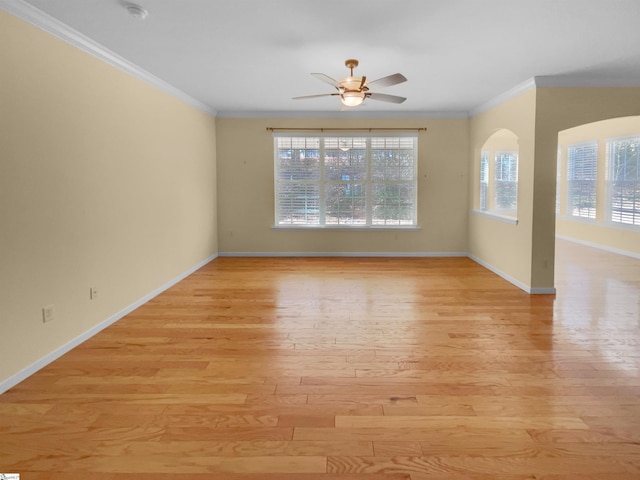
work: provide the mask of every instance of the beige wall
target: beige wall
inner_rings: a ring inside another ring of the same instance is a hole
[[[586,123],[640,114],[640,88],[534,88],[470,119],[372,120],[342,119],[254,119],[214,118],[0,11],[0,339],[0,382],[14,375],[216,253],[425,253],[468,253],[523,287],[543,290],[553,286],[557,133]],[[273,139],[266,127],[382,128],[428,127],[419,134],[418,231],[274,230]],[[484,216],[469,215],[478,194],[477,176],[481,147],[499,129],[508,129],[519,138],[519,188],[517,225]],[[41,308],[54,304],[56,319],[43,325]],[[89,286],[99,289],[99,299],[89,300]]]
[[[470,169],[474,174],[468,187],[472,195],[469,205],[470,210],[476,204],[479,193],[479,166],[482,147],[492,135],[502,129],[506,129],[518,137],[518,193],[517,224],[507,223],[500,219],[471,214],[469,224],[469,252],[474,258],[491,267],[524,288],[531,287],[531,241],[533,206],[534,142],[535,138],[536,89],[530,89],[520,95],[470,119]]]
[[[518,226],[483,216],[471,215],[469,226],[469,251],[472,256],[529,290],[542,292],[552,290],[554,282],[555,209],[557,172],[556,167],[558,136],[559,131],[602,120],[640,114],[640,87],[543,87],[530,90],[472,118],[470,124],[470,140],[472,177],[469,189],[472,193],[471,209],[478,194],[478,166],[482,144],[498,129],[505,128],[516,134],[519,140],[519,167]],[[625,245],[629,244],[629,232],[620,232],[615,239]],[[637,238],[632,235],[631,243]]]
[[[359,253],[363,252],[436,253],[458,253],[467,251],[468,119],[375,120],[353,119],[260,119],[218,118],[216,122],[218,141],[217,156],[218,164],[219,244],[220,253],[264,254],[269,253]],[[272,133],[266,127],[349,128],[394,128],[427,127],[427,132],[419,132],[418,199],[418,223],[421,230],[413,231],[390,230],[386,231],[302,230],[274,229],[274,150]]]
[[[0,382],[11,377],[217,252],[215,129],[214,118],[1,11],[0,15]],[[54,304],[56,319],[43,325],[41,307]],[[89,301],[89,287],[97,287],[100,297]]]
[[[607,140],[613,138],[634,135],[640,135],[640,116],[633,116],[600,121],[559,132],[558,141],[561,152],[561,179],[557,193],[560,201],[560,213],[557,218],[556,225],[556,234],[576,240],[636,255],[640,254],[640,229],[613,225],[606,222],[606,198]],[[596,220],[571,218],[567,211],[566,158],[567,146],[594,140],[598,142],[598,191]]]
[[[577,126],[612,118],[640,115],[640,87],[548,87],[537,89],[536,126],[536,137],[535,146],[536,160],[535,183],[536,187],[534,196],[535,210],[533,230],[532,269],[532,285],[549,285],[553,283],[553,268],[549,268],[554,259],[555,215],[555,193],[557,178],[557,145],[559,132]]]

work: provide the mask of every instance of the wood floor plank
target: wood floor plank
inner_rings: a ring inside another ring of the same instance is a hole
[[[253,457],[276,456],[327,456],[349,452],[354,455],[373,456],[373,447],[372,442],[360,441],[298,441],[294,442],[281,440],[221,441],[223,440],[204,442],[197,440],[189,441],[168,441],[134,442],[105,445],[101,445],[93,450],[93,456],[101,456],[121,458],[131,456],[196,457],[202,456],[221,457]]]
[[[455,480],[627,480],[640,478],[640,261],[558,242],[557,295],[529,295],[467,258],[218,258],[0,396],[0,467],[31,480],[158,480]]]
[[[462,427],[448,426],[440,429],[429,427],[394,428],[386,427],[340,428],[335,429],[318,427],[303,427],[295,428],[293,435],[293,441],[308,440],[326,441],[331,439],[344,440],[376,441],[380,440],[396,442],[408,441],[413,442],[429,442],[429,445],[443,445],[454,450],[456,444],[466,441],[491,443],[495,438],[498,443],[510,442],[531,444],[532,440],[527,430],[514,428],[485,429],[474,429]]]
[[[468,416],[335,416],[335,428],[364,428],[368,427],[387,428],[445,428],[449,427],[472,428],[509,428],[532,429],[557,428],[575,429],[588,428],[587,424],[581,418],[574,416],[554,416],[545,417],[541,416],[523,417],[490,417]]]
[[[553,473],[561,473],[574,475],[593,474],[607,475],[611,473],[630,474],[629,465],[622,461],[608,457],[590,457],[586,456],[570,457],[546,457],[542,458],[524,457],[503,457],[497,458],[465,457],[370,457],[345,456],[341,457],[329,457],[327,463],[327,471],[334,473],[381,473],[402,471],[411,473],[424,474],[448,472],[463,476],[469,473],[481,473],[492,474],[496,472],[504,474],[521,475],[527,475],[534,471],[542,474]]]
[[[408,473],[370,474],[365,477],[361,475],[357,474],[305,473],[263,473],[257,474],[235,473],[224,472],[224,480],[412,480]],[[115,474],[98,474],[107,476],[104,477],[100,476],[92,477],[88,480],[204,480],[210,480],[218,477],[213,477],[211,473],[192,473],[186,474],[174,473],[170,474],[156,473],[150,474],[144,473],[128,474],[119,473]],[[56,476],[55,480],[66,480],[66,478]],[[42,480],[49,480],[43,477]],[[37,480],[41,480],[39,476]],[[76,480],[83,480],[79,478]]]

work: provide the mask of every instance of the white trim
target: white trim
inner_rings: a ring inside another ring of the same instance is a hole
[[[569,76],[538,76],[534,77],[536,86],[540,88],[565,87],[636,87],[640,86],[640,78],[636,77],[628,77],[624,78],[616,77],[609,77],[591,78],[583,76]]]
[[[218,255],[214,254],[166,283],[148,294],[139,299],[119,312],[111,316],[88,330],[77,337],[71,340],[22,370],[0,382],[0,395],[35,373],[74,348],[87,340],[133,311],[185,278],[215,259]]]
[[[534,88],[573,87],[636,87],[640,86],[640,78],[636,77],[619,78],[613,77],[587,78],[583,76],[579,77],[573,76],[535,76],[522,83],[504,92],[472,109],[468,112],[468,117],[473,117],[498,106],[509,100],[514,98]]]
[[[584,224],[594,226],[604,226],[606,222],[601,222],[594,218],[582,217],[572,215],[568,214],[563,214],[561,215],[557,215],[557,218],[562,221],[579,223],[580,224]]]
[[[481,216],[489,218],[510,224],[514,225],[518,225],[518,220],[516,217],[512,217],[491,212],[491,211],[472,210],[472,215]]]
[[[362,109],[350,111],[341,111],[337,109],[336,110],[320,111],[217,111],[217,118],[272,118],[277,119],[284,118],[337,119],[367,118],[372,119],[429,119],[458,118],[468,118],[469,114],[465,111],[375,111]]]
[[[467,257],[530,294],[556,294],[555,288],[531,288],[485,262],[466,252],[220,252],[209,257],[138,300],[132,304],[86,331],[17,373],[0,382],[0,395],[79,345],[176,284],[218,257],[406,257]],[[557,236],[570,241],[576,241],[568,238]]]
[[[598,249],[612,253],[626,256],[637,259],[640,259],[640,253],[632,252],[601,244],[596,243],[582,240],[567,236],[558,234],[556,237],[557,238],[575,243],[594,248]]]
[[[533,288],[525,284],[474,256],[465,252],[381,252],[376,252],[219,252],[219,257],[406,257],[467,257],[529,294],[556,294],[556,288]]]
[[[640,87],[640,78],[590,78],[570,76],[535,76],[468,111],[399,111],[391,110],[379,111],[360,109],[345,111],[336,110],[324,111],[224,111],[218,112],[211,106],[193,97],[115,53],[88,37],[23,0],[0,0],[0,8],[22,20],[141,80],[210,115],[222,118],[329,118],[333,119],[364,118],[414,119],[468,118],[472,117],[491,109],[535,87]]]
[[[219,257],[465,257],[469,255],[465,252],[382,252],[378,251],[374,252],[299,252],[219,252]]]
[[[175,87],[115,53],[88,37],[22,0],[0,0],[0,9],[4,10],[22,20],[68,43],[118,69],[151,85],[188,104],[212,116],[216,117],[216,111],[210,106],[198,100]]]
[[[507,101],[516,97],[536,87],[536,78],[532,78],[500,94],[484,103],[474,108],[469,111],[469,116],[473,117],[500,105]]]
[[[467,256],[485,268],[496,274],[524,291],[529,294],[556,294],[556,289],[552,287],[548,288],[542,287],[537,288],[533,288],[521,282],[507,274],[487,263],[473,255],[470,254]]]

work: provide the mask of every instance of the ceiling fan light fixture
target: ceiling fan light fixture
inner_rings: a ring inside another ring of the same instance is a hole
[[[362,78],[360,77],[356,77],[350,76],[343,79],[339,82],[344,89],[347,90],[359,90],[362,82]]]
[[[312,73],[311,75],[335,88],[338,92],[293,97],[293,100],[323,97],[338,96],[343,106],[350,107],[355,107],[361,105],[368,97],[372,100],[399,104],[407,99],[400,96],[370,92],[370,86],[385,87],[396,85],[407,81],[406,77],[399,73],[380,78],[370,83],[366,76],[356,77],[353,74],[353,69],[359,65],[358,59],[346,59],[345,66],[350,69],[350,75],[338,81],[329,76],[322,73]]]
[[[365,98],[365,93],[361,91],[344,91],[340,96],[341,101],[345,106],[350,107],[354,107],[362,104]]]

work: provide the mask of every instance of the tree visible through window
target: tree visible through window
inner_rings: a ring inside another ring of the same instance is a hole
[[[596,142],[571,145],[567,147],[567,174],[568,208],[571,216],[596,219],[597,168],[598,159],[597,154],[598,147]]]
[[[518,163],[518,154],[514,151],[500,151],[495,153],[495,174],[494,178],[495,182],[495,189],[494,204],[496,210],[503,210],[512,212],[517,210]]]
[[[608,182],[609,192],[608,196],[610,217],[610,222],[632,225],[640,225],[640,136],[635,137],[616,139],[609,142],[608,146],[609,158],[609,171]]]
[[[417,168],[417,136],[330,136],[309,137],[275,136],[275,160],[276,226],[416,226]]]
[[[489,152],[485,151],[481,152],[480,171],[480,210],[485,211],[489,208],[488,203],[489,181]]]

